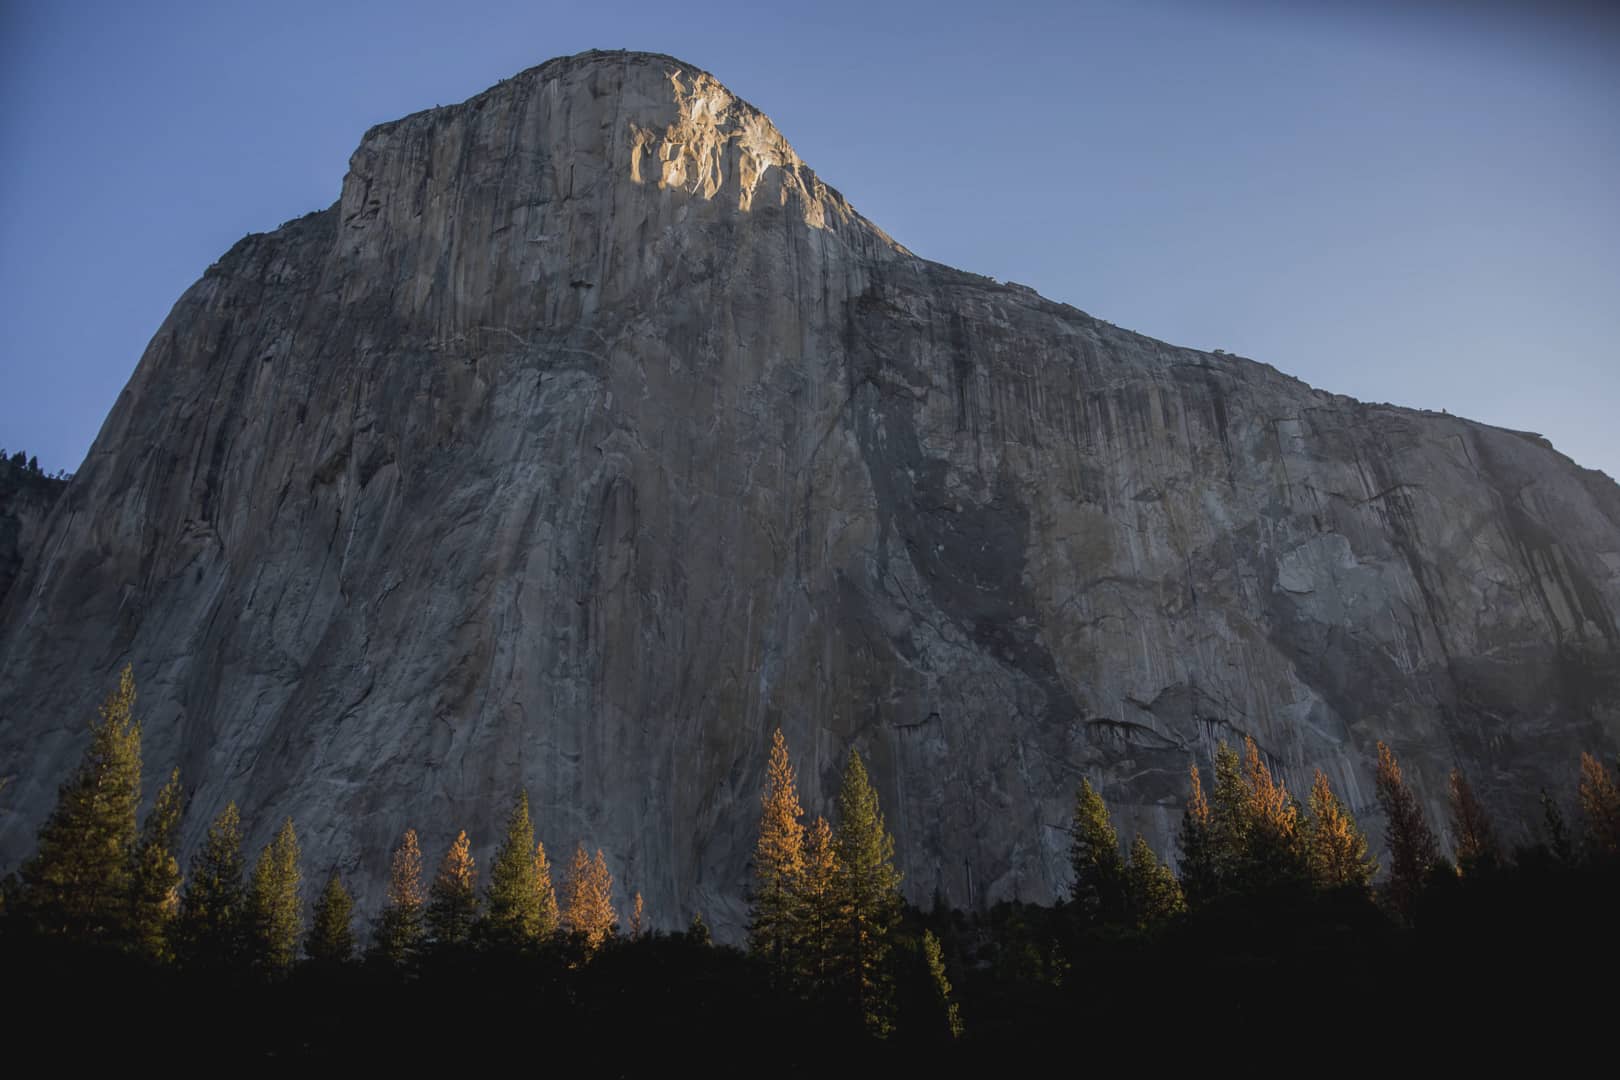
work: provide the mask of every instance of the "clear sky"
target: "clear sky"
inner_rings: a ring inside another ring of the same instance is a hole
[[[76,468],[149,339],[182,291],[237,239],[335,201],[350,152],[368,125],[463,98],[542,60],[595,47],[668,52],[705,68],[772,117],[803,157],[868,216],[920,255],[1029,286],[1120,325],[1180,344],[1239,352],[1338,393],[1451,412],[1544,434],[1581,464],[1620,474],[1620,4],[1415,0],[1409,3],[1255,0],[1003,3],[675,3],[434,1],[115,3],[0,0],[0,444],[37,453],[45,469]]]

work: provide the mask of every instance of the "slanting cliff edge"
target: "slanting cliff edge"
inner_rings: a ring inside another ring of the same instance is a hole
[[[400,831],[415,825],[432,860],[465,827],[486,861],[515,790],[526,785],[548,847],[602,846],[620,885],[668,927],[699,911],[723,929],[740,927],[765,754],[778,724],[789,738],[809,811],[826,813],[849,748],[868,756],[913,900],[939,891],[955,905],[1054,898],[1066,884],[1067,817],[1080,776],[1102,786],[1122,827],[1171,852],[1188,764],[1248,733],[1299,792],[1320,766],[1373,827],[1373,742],[1394,746],[1437,823],[1453,765],[1503,814],[1528,815],[1542,784],[1568,790],[1579,750],[1620,746],[1620,489],[1529,434],[1322,393],[1263,364],[1163,344],[1033,293],[917,258],[863,218],[804,164],[765,116],[688,63],[645,53],[590,53],[544,63],[462,103],[375,127],[360,142],[336,205],[240,242],[186,292],[156,335],[0,609],[1,867],[16,866],[85,742],[87,718],[125,661],[136,668],[149,776],[178,764],[194,792],[183,834],[189,850],[227,799],[238,800],[255,847],[289,814],[299,822],[310,875],[341,868],[373,905]]]

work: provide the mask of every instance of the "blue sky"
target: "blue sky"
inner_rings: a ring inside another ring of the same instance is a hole
[[[544,2],[0,3],[0,341],[0,445],[28,448],[47,469],[76,468],[149,339],[182,291],[236,239],[333,202],[350,153],[368,125],[467,96],[545,58],[595,47],[666,51],[707,69],[771,116],[811,166],[900,241],[925,257],[1028,285],[1100,317],[1172,342],[1253,356],[1325,389],[1542,432],[1580,464],[1620,474],[1620,4],[1231,2],[835,4]]]

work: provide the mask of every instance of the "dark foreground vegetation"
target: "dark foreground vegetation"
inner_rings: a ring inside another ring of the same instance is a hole
[[[6,884],[0,938],[10,1052],[40,1051],[56,1066],[102,1060],[200,1070],[282,1061],[321,1065],[539,1071],[583,1062],[594,1075],[753,1074],[1076,1071],[1083,1064],[1147,1069],[1183,1061],[1234,1067],[1367,1069],[1534,1049],[1544,1069],[1602,1050],[1616,1019],[1615,969],[1620,957],[1620,792],[1611,769],[1583,754],[1570,825],[1551,795],[1535,842],[1507,851],[1461,773],[1450,778],[1452,857],[1444,857],[1390,750],[1380,745],[1377,781],[1389,867],[1381,874],[1356,823],[1320,773],[1304,804],[1276,780],[1254,743],[1218,751],[1210,795],[1193,767],[1175,873],[1139,838],[1123,849],[1103,799],[1085,782],[1075,798],[1071,895],[1055,906],[1004,903],[978,913],[902,904],[892,842],[859,756],[849,758],[835,823],[803,820],[787,746],[778,732],[762,801],[747,950],[714,944],[700,918],[684,933],[651,932],[638,894],[620,919],[603,855],[577,849],[559,895],[521,793],[483,887],[462,833],[427,884],[414,831],[396,849],[385,907],[362,929],[342,881],[328,877],[307,910],[295,827],[289,820],[248,871],[234,805],[221,814],[183,879],[172,847],[184,800],[173,773],[137,830],[141,765],[132,676],[126,670],[30,859]]]

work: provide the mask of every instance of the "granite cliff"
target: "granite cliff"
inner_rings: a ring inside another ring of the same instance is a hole
[[[365,133],[334,205],[237,244],[183,295],[155,337],[0,608],[0,776],[0,869],[16,865],[85,741],[85,721],[126,660],[138,676],[149,776],[177,763],[195,790],[184,832],[192,847],[227,798],[239,801],[255,848],[286,814],[299,821],[311,876],[338,865],[374,903],[391,846],[410,824],[433,860],[463,826],[487,860],[515,788],[526,784],[547,847],[603,846],[617,878],[666,926],[699,910],[722,927],[738,927],[770,731],[786,730],[810,811],[826,812],[848,749],[868,756],[914,900],[940,889],[954,904],[1051,897],[1064,886],[1067,814],[1080,776],[1101,784],[1121,824],[1170,851],[1188,764],[1249,733],[1299,791],[1319,765],[1371,824],[1373,742],[1393,744],[1439,823],[1447,770],[1460,764],[1501,813],[1527,812],[1541,784],[1569,787],[1578,751],[1620,748],[1620,488],[1529,434],[1322,393],[1261,363],[1162,344],[1032,292],[916,258],[820,181],[764,116],[700,70],[664,55],[593,53],[547,62],[458,105],[419,113]]]
[[[51,509],[66,485],[63,480],[16,463],[0,452],[0,607],[22,568],[25,553],[37,547]]]

